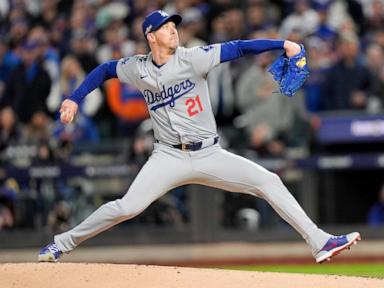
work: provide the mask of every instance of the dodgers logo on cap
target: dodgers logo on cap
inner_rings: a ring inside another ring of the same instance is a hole
[[[149,33],[155,31],[161,27],[161,26],[167,22],[171,21],[175,23],[177,25],[181,23],[182,19],[181,15],[176,14],[170,15],[168,14],[164,11],[160,10],[156,10],[145,17],[142,27],[145,36]]]

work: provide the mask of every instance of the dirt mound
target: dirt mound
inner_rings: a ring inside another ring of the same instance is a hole
[[[0,287],[19,288],[42,288],[46,287],[53,288],[92,288],[96,287],[121,288],[139,287],[152,288],[187,288],[191,287],[206,288],[242,288],[246,287],[283,288],[287,287],[304,288],[336,287],[341,288],[362,287],[366,288],[375,287],[384,287],[384,280],[352,277],[312,275],[276,273],[234,271],[224,270],[158,266],[107,264],[65,263],[19,263],[17,264],[0,264]]]

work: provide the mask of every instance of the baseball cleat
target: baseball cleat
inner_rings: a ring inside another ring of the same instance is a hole
[[[352,245],[357,244],[357,241],[361,240],[361,235],[357,232],[353,232],[346,235],[338,236],[332,236],[327,242],[324,246],[315,256],[316,261],[317,263],[321,263],[325,261],[330,261],[332,257],[337,255],[341,252],[346,249],[350,249]]]
[[[58,248],[54,242],[52,242],[40,250],[38,257],[38,261],[41,262],[57,262],[61,256],[62,255],[62,251]]]

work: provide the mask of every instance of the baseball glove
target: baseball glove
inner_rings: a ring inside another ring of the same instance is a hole
[[[268,70],[273,76],[279,85],[280,91],[283,95],[290,97],[294,95],[302,86],[307,78],[309,74],[309,70],[306,61],[306,52],[304,46],[300,44],[301,48],[301,52],[296,55],[288,58],[285,53],[281,55],[273,62]]]

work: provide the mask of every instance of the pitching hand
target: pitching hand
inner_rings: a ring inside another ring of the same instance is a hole
[[[296,43],[291,41],[285,40],[284,43],[284,47],[287,57],[289,57],[289,58],[298,54],[299,52],[300,54],[301,49],[300,45]]]
[[[78,104],[71,100],[67,99],[62,102],[59,112],[60,112],[60,119],[63,124],[68,124],[73,121],[74,117],[77,112],[78,108]]]

